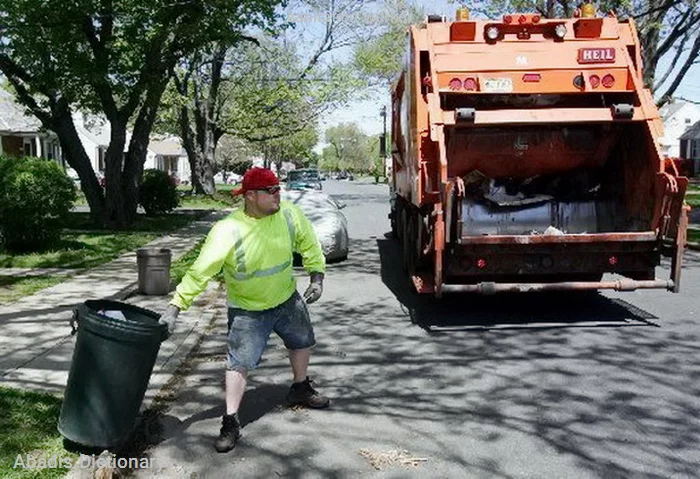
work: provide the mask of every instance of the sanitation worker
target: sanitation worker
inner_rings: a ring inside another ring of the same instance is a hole
[[[323,290],[325,259],[310,222],[298,207],[288,202],[281,202],[279,180],[271,170],[263,168],[251,168],[244,175],[241,186],[233,195],[243,195],[244,205],[213,226],[195,262],[184,276],[160,321],[168,326],[169,334],[173,331],[179,312],[188,308],[198,294],[204,290],[209,280],[223,268],[228,300],[228,349],[225,378],[226,388],[226,411],[215,447],[219,453],[232,450],[240,436],[239,407],[245,390],[248,373],[258,365],[272,330],[279,335],[287,348],[294,378],[287,396],[288,403],[323,409],[329,405],[329,399],[320,395],[314,388],[307,374],[311,348],[316,343],[306,304],[319,300]],[[295,250],[301,255],[304,267],[310,276],[310,283],[302,298],[297,291],[292,265]]]

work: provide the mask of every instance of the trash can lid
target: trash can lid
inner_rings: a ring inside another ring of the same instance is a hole
[[[165,256],[163,255],[171,256],[171,250],[167,248],[141,248],[137,250],[137,256]]]

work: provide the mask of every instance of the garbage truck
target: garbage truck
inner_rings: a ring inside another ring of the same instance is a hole
[[[416,291],[440,297],[443,293],[468,292],[486,294],[502,292],[662,289],[678,293],[689,211],[683,199],[689,180],[666,168],[658,141],[663,133],[659,113],[650,91],[643,83],[640,43],[633,19],[619,19],[612,13],[601,15],[588,3],[570,18],[546,18],[534,13],[508,14],[497,20],[472,20],[462,8],[454,21],[429,16],[424,23],[409,27],[402,70],[391,86],[392,118],[390,227],[402,246],[404,266]],[[662,257],[670,257],[670,275],[655,276]]]

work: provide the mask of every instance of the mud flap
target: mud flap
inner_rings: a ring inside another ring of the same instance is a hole
[[[670,279],[674,282],[672,291],[676,293],[680,291],[680,282],[682,266],[682,259],[687,241],[688,213],[690,207],[686,205],[684,200],[689,180],[685,177],[674,177],[665,173],[660,173],[657,179],[658,190],[663,196],[660,203],[660,212],[658,226],[658,236],[662,255],[672,258]]]

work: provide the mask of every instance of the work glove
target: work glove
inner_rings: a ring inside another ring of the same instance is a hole
[[[176,305],[169,304],[165,312],[161,316],[159,320],[159,324],[165,324],[167,327],[167,338],[174,332],[175,326],[180,310]]]
[[[323,291],[323,274],[319,273],[311,273],[311,280],[310,284],[304,293],[303,297],[307,304],[315,303],[321,296]]]

